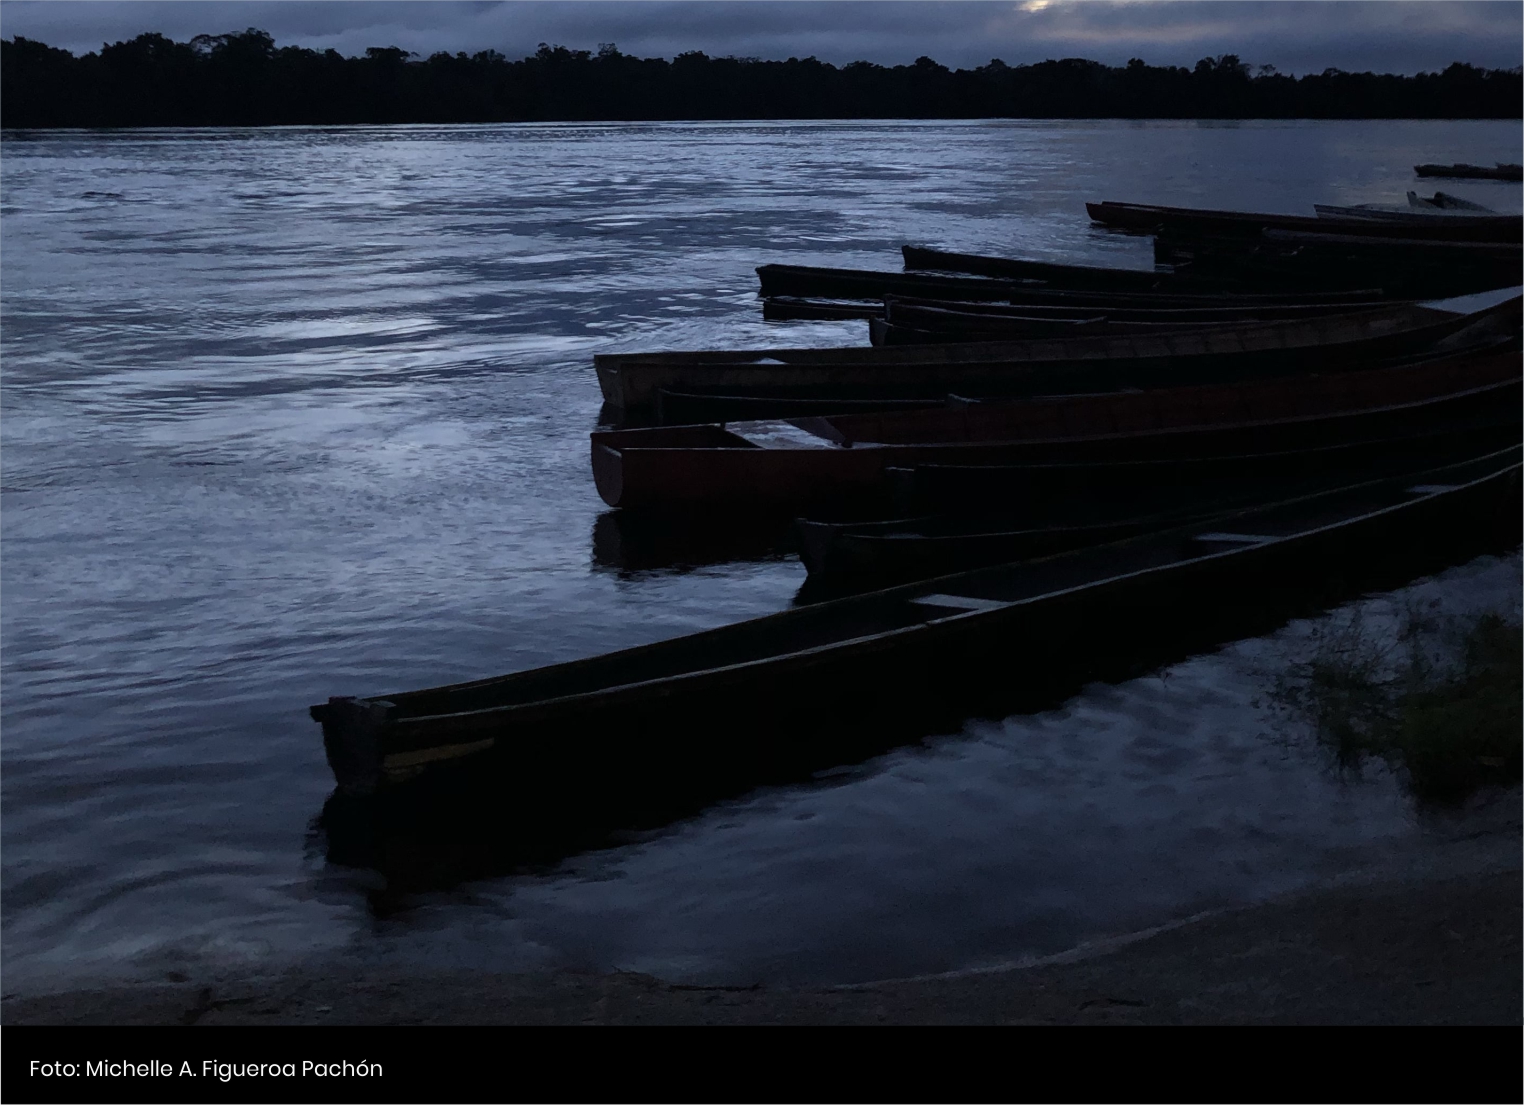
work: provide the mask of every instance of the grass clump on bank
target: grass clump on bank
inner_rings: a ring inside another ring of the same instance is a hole
[[[1523,639],[1520,622],[1495,613],[1442,623],[1410,609],[1396,637],[1371,632],[1357,614],[1318,636],[1314,657],[1278,679],[1274,698],[1307,720],[1342,769],[1356,769],[1372,758],[1382,760],[1404,777],[1416,799],[1423,804],[1456,805],[1482,786],[1517,783],[1521,777]]]

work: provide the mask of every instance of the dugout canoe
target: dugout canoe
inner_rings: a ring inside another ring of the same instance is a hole
[[[592,467],[599,495],[611,506],[640,509],[788,510],[802,514],[817,505],[883,501],[885,468],[923,463],[1006,464],[1024,461],[1198,455],[1299,448],[1408,433],[1519,404],[1519,355],[1511,352],[1296,378],[1133,392],[1044,397],[917,412],[849,415],[597,432],[590,437]]]
[[[1325,219],[1320,217],[1187,208],[1106,201],[1085,204],[1092,220],[1112,228],[1156,234],[1167,227],[1178,233],[1256,237],[1265,229],[1344,232],[1364,237],[1420,237],[1447,240],[1519,242],[1524,223],[1519,215],[1459,215],[1438,224],[1357,219]]]
[[[1236,323],[1244,324],[1388,310],[1405,305],[1401,302],[1370,293],[1369,298],[1353,300],[1343,298],[1272,303],[1242,302],[1227,296],[1221,303],[1203,303],[1182,307],[1095,306],[1087,307],[927,300],[910,297],[885,297],[881,302],[881,317],[913,323],[920,312],[934,313],[934,317],[961,316],[1091,322],[1098,319],[1110,322],[1130,321],[1164,326],[1180,322]]]
[[[1122,337],[1130,335],[1162,334],[1278,322],[1255,314],[1249,317],[1229,311],[1210,318],[1212,312],[1158,311],[1161,319],[1151,320],[1098,314],[1088,319],[1043,319],[1022,314],[1000,314],[996,312],[948,311],[931,306],[902,307],[896,300],[886,299],[883,319],[867,319],[869,343],[878,348],[944,343],[948,341],[1024,341],[1045,338]],[[1336,312],[1322,311],[1307,315],[1283,314],[1284,321],[1330,316]],[[1200,320],[1183,316],[1204,313]]]
[[[659,799],[706,800],[837,764],[853,762],[966,717],[1035,708],[1096,679],[1125,677],[1223,640],[1270,629],[1288,618],[1372,586],[1392,586],[1483,551],[1516,545],[1519,535],[1518,448],[1418,476],[1361,484],[1194,526],[1025,564],[962,574],[794,610],[664,642],[493,678],[396,694],[334,697],[312,708],[336,783],[343,794],[401,804],[408,789],[426,794],[486,793],[507,831],[535,828],[546,815],[565,825],[637,818]]]
[[[1432,299],[1518,286],[1524,253],[1517,241],[1510,243],[1431,240],[1415,238],[1364,238],[1343,233],[1267,229],[1257,238],[1179,234],[1169,226],[1154,239],[1154,252],[1159,259],[1190,266],[1196,272],[1265,287],[1352,287],[1379,280],[1390,293],[1418,299]]]
[[[1152,307],[1299,302],[1318,300],[1333,302],[1372,298],[1372,288],[1298,291],[1232,290],[1215,284],[1215,291],[1165,292],[1062,289],[1035,282],[929,274],[766,264],[757,268],[762,298],[874,300],[889,296],[932,299],[1080,306]]]
[[[796,519],[800,553],[816,595],[872,588],[1039,557],[1118,540],[1337,486],[1418,471],[1477,455],[1482,441],[1456,440],[1450,450],[1433,450],[1420,437],[1383,442],[1379,457],[1350,446],[1255,456],[1251,465],[1241,456],[1219,459],[1229,462],[1214,469],[1205,462],[1132,462],[1131,467],[1160,475],[1166,468],[1187,478],[1145,483],[1123,465],[1026,466],[1034,485],[1007,488],[1007,495],[986,497],[982,513],[973,510],[883,521],[828,522]],[[1517,443],[1517,426],[1492,434],[1491,452]],[[1061,483],[1089,484],[1084,492],[1061,497],[1054,492]],[[1056,479],[1042,468],[1070,469]],[[1093,470],[1075,479],[1081,466]],[[1103,483],[1106,474],[1118,480],[1116,484]]]
[[[1192,383],[1239,381],[1296,374],[1317,367],[1318,356],[1283,362],[1244,357],[1215,361],[1186,359],[1127,362],[1126,367],[1089,365],[1067,371],[1056,380],[1036,370],[994,383],[968,373],[956,382],[931,372],[893,392],[882,379],[859,387],[763,385],[751,391],[720,387],[689,386],[659,389],[654,417],[648,421],[615,414],[612,420],[634,425],[676,426],[702,422],[729,422],[842,414],[930,409],[1053,393],[1078,394],[1108,391],[1127,386],[1168,387]],[[1395,365],[1444,356],[1517,348],[1517,337],[1494,333],[1480,324],[1477,334],[1456,334],[1429,349],[1404,357],[1365,359],[1352,355],[1329,367],[1334,371],[1365,365]],[[931,345],[970,340],[969,336],[913,331],[904,344]],[[874,320],[874,344],[893,349],[895,338],[884,339],[882,332],[901,330]],[[921,392],[921,398],[903,398],[903,394]],[[948,386],[947,391],[930,385],[937,382]]]
[[[1162,324],[1178,321],[1269,321],[1381,309],[1399,302],[1370,291],[1353,300],[1346,294],[1303,302],[1265,303],[1226,296],[1220,304],[1179,307],[1119,306],[1115,300],[1089,305],[987,301],[932,300],[898,296],[869,301],[832,300],[797,297],[774,297],[763,300],[763,318],[770,321],[832,321],[884,319],[887,303],[942,309],[968,315],[991,315],[1053,321],[1088,321],[1098,318],[1110,322],[1133,321]]]
[[[763,299],[763,319],[769,321],[825,321],[861,320],[883,317],[883,301],[878,299],[864,300],[837,300],[792,296],[772,296]]]
[[[1461,163],[1446,165],[1427,163],[1414,166],[1414,173],[1420,177],[1433,177],[1463,179],[1492,179],[1514,181],[1524,180],[1524,165],[1499,163],[1490,167]]]
[[[1336,472],[1352,478],[1377,478],[1416,463],[1437,464],[1455,460],[1469,452],[1498,450],[1520,441],[1520,411],[1501,402],[1462,418],[1414,427],[1412,431],[1392,436],[1269,451],[1169,456],[1141,459],[1072,460],[970,465],[927,463],[885,469],[893,510],[897,515],[1018,513],[1031,523],[1066,520],[1075,509],[1110,515],[1137,510],[1139,502],[1165,494],[1185,498],[1286,479],[1299,480]]]
[[[1463,335],[1518,330],[1519,299],[1465,315],[1409,304],[1369,312],[1153,334],[918,346],[913,348],[791,348],[594,355],[594,366],[606,404],[627,415],[654,411],[659,392],[718,393],[785,398],[937,399],[948,393],[993,394],[1183,383],[1223,373],[1242,375],[1337,364],[1356,364],[1418,353],[1446,340],[1463,341]]]
[[[1013,563],[1122,539],[1192,521],[1214,513],[1207,507],[1150,514],[1129,514],[1102,521],[1055,525],[1022,525],[1010,517],[937,517],[843,524],[797,519],[801,561],[806,565],[812,597],[848,591],[860,591],[965,571],[994,564]]]
[[[951,273],[1009,280],[1035,281],[1056,287],[1077,290],[1136,292],[1206,291],[1168,271],[1131,270],[1097,266],[1086,266],[967,254],[908,245],[901,246],[905,270]]]

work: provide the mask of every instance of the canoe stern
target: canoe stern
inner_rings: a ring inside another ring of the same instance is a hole
[[[376,793],[383,783],[383,748],[385,731],[391,725],[395,707],[389,701],[360,699],[352,696],[334,696],[325,703],[310,707],[310,716],[322,725],[326,756],[340,790],[353,796],[368,796]]]

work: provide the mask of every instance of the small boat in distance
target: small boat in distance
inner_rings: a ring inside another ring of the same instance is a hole
[[[1458,163],[1449,165],[1431,164],[1421,164],[1414,167],[1415,174],[1421,177],[1438,177],[1460,179],[1491,179],[1513,181],[1524,180],[1524,165],[1499,163],[1492,167]]]
[[[1498,215],[1496,211],[1483,205],[1438,191],[1432,198],[1421,197],[1411,190],[1406,193],[1407,205],[1385,204],[1364,204],[1352,206],[1313,205],[1319,218],[1359,218],[1397,220],[1408,220],[1437,217],[1442,218],[1470,215]]]

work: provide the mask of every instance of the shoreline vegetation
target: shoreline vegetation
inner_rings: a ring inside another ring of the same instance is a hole
[[[1516,612],[1491,611],[1465,619],[1444,619],[1412,607],[1405,612],[1394,634],[1374,630],[1356,615],[1335,622],[1317,638],[1313,656],[1278,678],[1272,700],[1306,722],[1341,771],[1356,773],[1369,761],[1382,761],[1397,772],[1420,807],[1456,807],[1482,787],[1518,785],[1521,778],[1521,697],[1524,693],[1524,639]]]
[[[840,67],[810,58],[777,61],[683,53],[673,59],[633,57],[606,43],[595,52],[542,44],[534,55],[513,62],[495,50],[422,57],[399,47],[373,47],[357,58],[295,46],[277,47],[271,34],[254,28],[239,33],[197,36],[184,44],[152,32],[80,56],[20,36],[0,41],[0,128],[174,127],[447,123],[805,119],[1197,119],[1516,119],[1524,115],[1524,78],[1520,68],[1487,70],[1457,61],[1438,73],[1406,75],[1328,71],[1296,77],[1246,64],[1233,54],[1199,60],[1193,68],[1148,65],[1139,58],[1115,68],[1078,57],[1010,67],[998,58],[979,68],[951,70],[924,56],[909,65],[885,66],[859,60]]]

